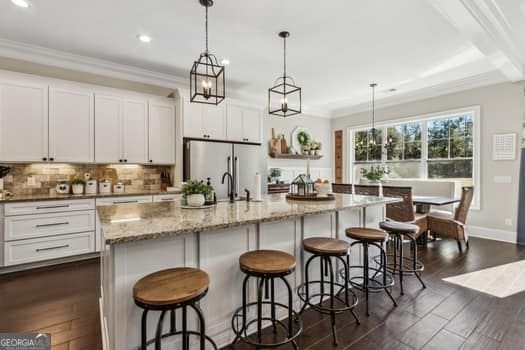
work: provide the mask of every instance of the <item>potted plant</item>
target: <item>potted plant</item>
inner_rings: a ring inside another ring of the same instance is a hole
[[[277,168],[271,168],[270,171],[270,178],[277,184],[279,183],[279,179],[281,175],[282,174],[281,169]]]
[[[83,194],[84,192],[84,188],[85,182],[84,180],[79,178],[76,178],[72,180],[72,190],[73,194]]]
[[[186,201],[188,206],[197,207],[205,205],[205,198],[209,197],[213,191],[213,187],[206,184],[202,181],[194,180],[190,180],[181,189],[183,196]]]
[[[373,165],[368,169],[363,167],[360,171],[361,175],[365,178],[371,183],[380,184],[385,176],[386,175],[390,174],[391,171],[385,166],[379,165],[375,166]]]

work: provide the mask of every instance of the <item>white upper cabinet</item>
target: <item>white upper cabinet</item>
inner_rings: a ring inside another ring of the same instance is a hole
[[[205,119],[205,105],[198,103],[191,103],[187,101],[184,104],[184,136],[192,138],[206,138]]]
[[[148,107],[146,99],[138,98],[137,99],[125,98],[123,101],[122,135],[123,150],[122,155],[123,162],[130,163],[144,163],[149,162],[148,155]],[[165,150],[165,152],[170,152],[169,150]],[[174,137],[174,132],[171,136]]]
[[[115,163],[122,160],[122,103],[120,97],[96,94],[95,97],[95,161],[99,163]]]
[[[47,160],[48,154],[48,85],[36,83],[26,81],[6,80],[1,79],[0,82],[0,161],[33,162]]]
[[[152,99],[154,98],[148,100],[149,112],[149,162],[156,164],[171,164],[175,163],[175,119],[176,115],[175,108],[175,104],[170,99]]]
[[[205,122],[206,132],[207,138],[211,139],[222,140],[226,139],[225,110],[224,105],[222,104],[217,106],[213,105],[205,105]]]
[[[49,160],[56,162],[68,162],[85,163],[94,162],[94,92],[75,87],[50,87],[49,92]]]
[[[252,108],[228,104],[227,109],[227,139],[233,141],[248,142],[261,143],[261,114],[259,110]]]

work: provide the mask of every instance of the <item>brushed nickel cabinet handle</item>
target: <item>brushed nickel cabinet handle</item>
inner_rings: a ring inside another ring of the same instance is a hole
[[[138,203],[138,200],[130,200],[128,201],[114,201],[113,204],[119,204],[134,203]]]
[[[65,225],[69,225],[69,222],[60,222],[56,223],[42,224],[37,224],[36,227],[38,228],[43,227],[56,226]]]
[[[46,209],[64,208],[66,208],[70,206],[71,205],[67,204],[65,205],[58,205],[44,206],[40,206],[36,207],[37,210]]]
[[[37,252],[52,250],[64,248],[67,248],[71,245],[67,244],[65,245],[58,246],[43,248],[38,248],[34,250]]]

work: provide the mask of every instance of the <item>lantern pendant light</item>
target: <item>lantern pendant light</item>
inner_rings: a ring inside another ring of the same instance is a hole
[[[288,117],[302,113],[302,95],[301,88],[295,85],[295,82],[292,77],[287,76],[286,53],[286,40],[290,35],[290,33],[286,31],[279,32],[279,37],[283,39],[283,75],[277,79],[274,86],[268,90],[268,113],[274,115],[284,117]]]
[[[376,83],[369,84],[372,89],[372,123],[369,135],[369,148],[370,150],[374,150],[377,145],[375,123],[375,89],[377,85]]]
[[[196,103],[200,103],[218,105],[225,99],[225,67],[219,64],[216,57],[208,51],[208,8],[214,5],[212,0],[199,0],[200,4],[205,7],[205,21],[206,49],[194,63],[190,73],[190,101]]]

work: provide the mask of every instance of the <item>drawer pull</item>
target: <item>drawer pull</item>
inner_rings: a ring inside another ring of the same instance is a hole
[[[65,244],[65,245],[51,247],[43,248],[38,248],[34,250],[37,252],[52,250],[64,248],[68,248],[69,246],[69,244]]]
[[[128,201],[114,201],[113,204],[119,204],[134,203],[138,203],[138,200],[130,200]]]
[[[160,200],[165,201],[173,201],[176,199],[172,198],[163,198]]]
[[[67,225],[70,223],[68,222],[60,222],[56,223],[42,224],[37,224],[36,226],[37,228],[44,227],[54,226]]]
[[[69,206],[69,204],[64,204],[66,205],[60,205],[44,206],[40,206],[36,207],[37,210],[46,209],[64,208],[68,208]]]

